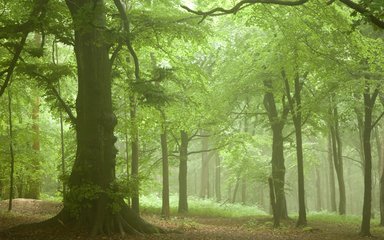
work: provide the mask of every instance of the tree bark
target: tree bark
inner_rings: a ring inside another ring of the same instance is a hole
[[[339,124],[338,117],[339,119],[337,106],[332,106],[332,121],[331,128],[332,144],[332,148],[334,164],[338,181],[339,191],[339,214],[341,215],[345,215],[346,213],[346,197],[344,177],[344,172],[342,154],[342,146],[339,128]],[[333,102],[334,98],[330,101]]]
[[[30,168],[34,174],[28,177],[28,186],[25,196],[27,198],[38,199],[40,195],[41,185],[41,181],[39,172],[40,168],[40,134],[39,119],[40,101],[40,97],[36,96],[33,102],[32,111],[32,124],[33,140],[32,144],[33,156]]]
[[[283,131],[286,115],[288,113],[285,108],[279,118],[278,114],[274,95],[272,91],[272,84],[271,80],[264,81],[264,86],[268,88],[268,90],[264,96],[264,106],[267,111],[270,125],[272,130],[273,137],[272,138],[272,170],[273,188],[269,188],[275,191],[274,195],[276,199],[275,208],[273,211],[274,215],[274,224],[277,228],[280,224],[280,218],[284,218],[284,219],[288,217],[285,198],[285,192],[284,188],[285,184],[285,165],[284,152]]]
[[[130,98],[130,109],[131,131],[131,185],[132,183],[131,192],[131,206],[134,211],[139,215],[139,186],[140,182],[139,177],[139,142],[137,122],[136,118],[137,108],[137,103],[136,98],[133,94]]]
[[[363,236],[371,236],[370,229],[371,212],[372,190],[372,166],[371,143],[372,119],[372,115],[373,109],[378,92],[377,88],[371,96],[369,83],[366,81],[364,96],[364,130],[363,135],[364,157],[364,191],[363,214],[362,219],[361,230],[360,234]]]
[[[216,155],[215,153],[215,187],[216,201],[219,202],[221,201],[221,167],[220,158],[217,153]]]
[[[335,179],[334,169],[333,156],[332,139],[331,132],[328,137],[328,157],[329,169],[329,173],[330,199],[331,212],[335,212],[337,211],[336,202],[336,198]]]
[[[208,154],[205,150],[209,149],[208,148],[208,139],[207,137],[203,137],[201,141],[202,149],[204,152],[201,153],[201,181],[200,198],[205,199],[203,198],[209,197],[209,160]],[[207,133],[206,132],[202,130],[200,134],[204,135]]]
[[[67,0],[66,2],[71,14],[73,21],[76,25],[75,30],[75,44],[74,48],[77,62],[78,86],[78,93],[76,102],[77,120],[76,130],[77,136],[77,151],[75,160],[69,180],[67,197],[64,202],[64,208],[52,221],[87,229],[92,235],[101,234],[109,234],[113,232],[128,233],[135,233],[140,232],[147,233],[160,231],[143,220],[126,205],[115,184],[115,160],[117,151],[114,146],[116,140],[113,131],[117,121],[112,109],[111,84],[111,64],[109,60],[109,49],[108,44],[105,40],[106,22],[104,4],[103,0]]]
[[[321,184],[321,177],[319,168],[321,167],[317,166],[315,167],[316,181],[316,209],[317,211],[321,211],[322,209],[322,201]]]
[[[162,159],[162,184],[162,207],[161,216],[167,220],[170,216],[169,195],[169,173],[168,152],[167,131],[166,126],[163,126],[163,132],[161,135],[161,139]]]
[[[294,78],[294,91],[293,98],[291,95],[289,82],[284,70],[282,70],[282,74],[285,84],[285,88],[291,110],[292,119],[294,124],[295,131],[296,145],[297,166],[298,176],[298,193],[299,211],[299,215],[296,226],[305,226],[307,223],[306,215],[304,183],[304,161],[303,157],[302,136],[302,114],[301,95],[302,85],[300,82],[300,78],[297,72]]]
[[[188,145],[189,141],[187,132],[182,130],[180,133],[181,139],[180,147],[180,151],[179,176],[179,200],[178,213],[180,214],[184,214],[188,213],[188,206],[187,185],[187,172],[188,150]]]
[[[10,188],[9,192],[8,211],[11,211],[13,206],[14,190],[14,175],[15,161],[13,143],[13,131],[12,112],[12,100],[11,91],[9,87],[8,89],[8,112],[9,140],[10,160],[10,184],[9,188]]]

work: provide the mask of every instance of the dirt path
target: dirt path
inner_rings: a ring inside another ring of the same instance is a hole
[[[59,229],[55,228],[40,229],[32,227],[19,231],[6,234],[0,234],[0,240],[88,240],[106,240],[104,239],[117,240],[145,239],[152,240],[174,240],[185,239],[212,240],[216,239],[229,240],[243,240],[247,239],[254,240],[360,240],[368,238],[362,238],[357,235],[360,226],[349,223],[330,223],[322,221],[311,221],[309,227],[305,228],[295,228],[293,219],[285,222],[283,227],[279,229],[272,229],[271,218],[263,217],[226,218],[206,217],[173,218],[167,221],[161,219],[157,216],[146,215],[144,217],[150,222],[166,229],[175,230],[182,233],[174,233],[138,236],[139,235],[122,237],[119,235],[107,237],[90,237],[85,233],[74,232],[64,227]],[[0,232],[12,227],[21,224],[37,222],[44,220],[52,216],[61,209],[61,205],[53,202],[22,199],[18,199],[14,201],[14,213],[6,213],[7,205],[6,201],[0,202]],[[384,240],[384,232],[383,228],[373,226],[372,232],[377,240]]]

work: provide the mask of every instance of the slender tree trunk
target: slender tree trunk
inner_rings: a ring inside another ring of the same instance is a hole
[[[381,172],[380,183],[380,226],[384,226],[384,167],[383,167]]]
[[[63,199],[65,199],[67,190],[66,187],[66,182],[62,179],[64,179],[66,175],[66,171],[65,152],[65,146],[64,133],[64,129],[63,114],[61,109],[59,110],[60,126],[60,137],[61,143],[60,141],[61,147],[61,169],[62,181],[62,189]],[[58,84],[58,91],[61,96],[61,90],[60,81]]]
[[[204,199],[204,198],[208,197],[209,187],[209,162],[208,153],[206,152],[202,152],[201,159],[201,181],[200,198]],[[202,149],[203,151],[208,149],[208,139],[207,137],[203,137],[201,142],[202,144]],[[201,131],[202,135],[206,134],[205,133],[205,131]]]
[[[333,115],[333,120],[331,126],[332,146],[333,152],[333,156],[335,168],[338,181],[339,189],[339,214],[341,215],[345,215],[346,213],[346,197],[344,177],[344,172],[342,154],[342,146],[339,128],[338,113],[337,106],[333,106],[332,117]]]
[[[10,160],[10,167],[11,165],[10,174],[10,181],[9,200],[8,211],[11,211],[13,206],[14,190],[14,170],[15,162],[13,144],[13,132],[12,113],[12,99],[10,87],[8,89],[8,114],[9,134],[9,140]]]
[[[322,209],[322,201],[321,184],[321,177],[319,168],[321,167],[317,166],[315,167],[316,181],[316,209],[317,211],[321,211]]]
[[[364,191],[363,214],[362,219],[361,230],[360,234],[363,236],[371,236],[370,229],[371,212],[372,190],[372,165],[371,144],[370,139],[371,141],[372,119],[372,115],[373,109],[378,92],[377,88],[371,96],[369,84],[367,81],[366,83],[364,95],[364,130],[363,135],[364,157]]]
[[[131,206],[134,211],[138,214],[140,210],[139,209],[139,187],[140,183],[139,176],[139,144],[138,129],[136,117],[137,111],[137,104],[136,97],[131,95],[130,100],[130,108],[131,130],[131,157],[131,182],[132,186],[131,201]]]
[[[297,223],[297,226],[305,226],[307,223],[306,215],[304,183],[304,161],[303,157],[302,136],[302,114],[301,95],[302,85],[300,82],[300,78],[297,72],[294,78],[294,91],[293,98],[291,95],[289,82],[284,70],[282,70],[282,74],[285,84],[286,92],[291,110],[292,119],[294,124],[295,131],[296,145],[297,164],[298,178],[298,189],[299,215]]]
[[[328,139],[328,156],[329,170],[329,174],[330,192],[330,200],[331,212],[335,212],[337,211],[336,204],[336,199],[335,180],[334,168],[333,157],[332,138],[331,134],[329,134]]]
[[[163,132],[161,135],[161,139],[162,159],[162,177],[163,181],[162,192],[162,211],[161,213],[162,217],[168,219],[170,216],[169,195],[169,174],[168,153],[167,132],[166,126],[163,126]]]
[[[236,182],[232,198],[232,203],[235,203],[236,202],[237,194],[240,183],[240,178],[238,177],[236,181]]]
[[[243,205],[245,205],[247,200],[246,198],[246,194],[247,184],[246,178],[244,175],[241,180],[241,201]]]
[[[179,176],[179,200],[178,213],[180,214],[184,214],[188,213],[188,206],[187,185],[187,172],[188,150],[188,145],[189,141],[187,132],[186,132],[182,130],[180,133],[181,137],[180,152]]]
[[[215,185],[216,201],[219,202],[221,201],[221,167],[220,158],[217,153],[216,155],[215,153]]]

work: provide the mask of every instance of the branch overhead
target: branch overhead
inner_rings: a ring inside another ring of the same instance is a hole
[[[301,5],[309,1],[307,0],[298,0],[294,1],[282,0],[244,0],[239,2],[231,8],[229,9],[225,9],[221,7],[218,7],[211,10],[207,11],[194,10],[184,5],[181,5],[181,7],[189,12],[199,15],[203,17],[201,21],[200,22],[204,20],[206,17],[211,16],[217,16],[231,14],[235,14],[242,9],[257,3],[268,4],[272,4],[288,6],[296,6]]]

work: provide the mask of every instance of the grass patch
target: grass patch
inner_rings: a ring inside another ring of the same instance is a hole
[[[223,217],[230,218],[252,216],[266,216],[267,214],[262,210],[255,205],[253,206],[247,206],[239,204],[220,203],[210,199],[200,199],[192,196],[188,198],[189,211],[188,215],[192,216],[207,217]],[[161,197],[154,195],[150,195],[148,196],[141,196],[141,206],[142,212],[147,213],[159,214],[161,210]],[[170,198],[171,215],[177,214],[178,197],[173,194]]]

